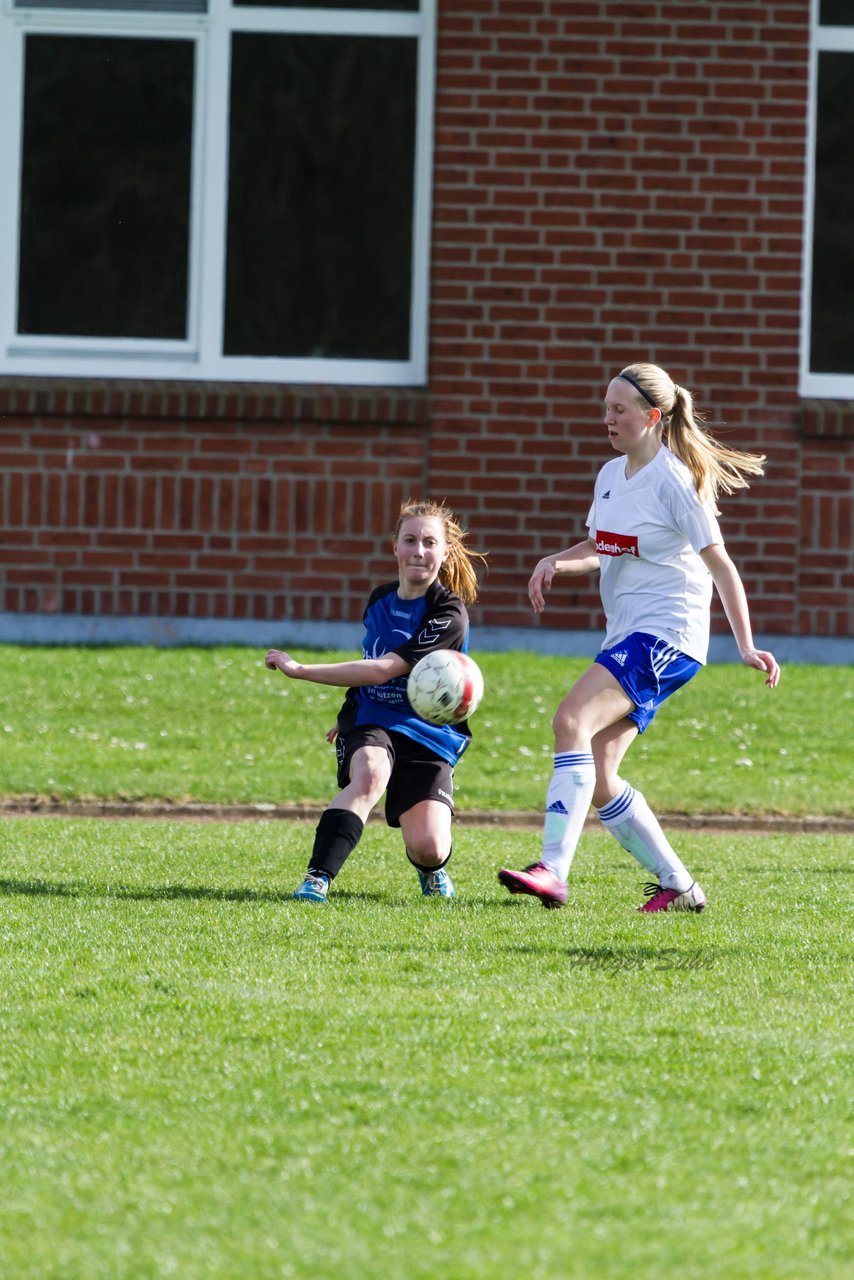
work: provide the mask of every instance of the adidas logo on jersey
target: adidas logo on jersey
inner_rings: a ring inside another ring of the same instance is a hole
[[[628,655],[624,650],[618,653],[613,653],[611,656],[614,661],[618,663],[621,667],[624,666]]]
[[[610,490],[606,490],[602,496],[602,500],[609,499],[610,497]]]

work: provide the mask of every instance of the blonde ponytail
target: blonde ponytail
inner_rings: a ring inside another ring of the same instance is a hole
[[[664,370],[652,364],[638,363],[626,367],[619,375],[634,384],[644,402],[658,408],[662,415],[662,435],[665,444],[688,468],[699,496],[719,514],[717,500],[721,491],[728,493],[748,488],[751,479],[764,473],[765,456],[733,449],[717,441],[704,429],[702,416],[695,411],[691,393],[676,384]]]

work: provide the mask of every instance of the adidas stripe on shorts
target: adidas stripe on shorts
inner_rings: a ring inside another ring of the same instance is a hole
[[[682,652],[666,641],[645,633],[632,633],[617,645],[599,652],[593,661],[603,666],[612,674],[635,705],[635,710],[628,713],[628,718],[636,723],[641,734],[645,731],[663,702],[696,675],[702,664]]]

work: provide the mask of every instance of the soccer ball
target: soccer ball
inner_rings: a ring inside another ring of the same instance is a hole
[[[417,662],[409,673],[407,684],[407,695],[410,703],[418,716],[433,724],[439,725],[460,723],[474,713],[480,703],[484,688],[482,675],[478,666],[469,656],[456,650],[440,649],[428,654]]]

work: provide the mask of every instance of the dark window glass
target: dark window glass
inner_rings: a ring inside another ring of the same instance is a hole
[[[225,350],[228,355],[408,359],[411,291],[416,42],[410,39],[303,35],[235,34],[232,59]]]
[[[819,8],[819,21],[821,25],[854,25],[854,0],[821,0]]]
[[[854,373],[854,151],[851,140],[854,135],[854,53],[825,52],[819,58],[816,148],[810,367],[813,372]]]
[[[129,338],[185,338],[186,328],[194,48],[190,41],[78,36],[31,35],[26,38],[19,289],[19,329],[20,333]]]
[[[236,7],[249,6],[253,7],[319,9],[394,11],[418,11],[420,7],[420,0],[232,0]]]

